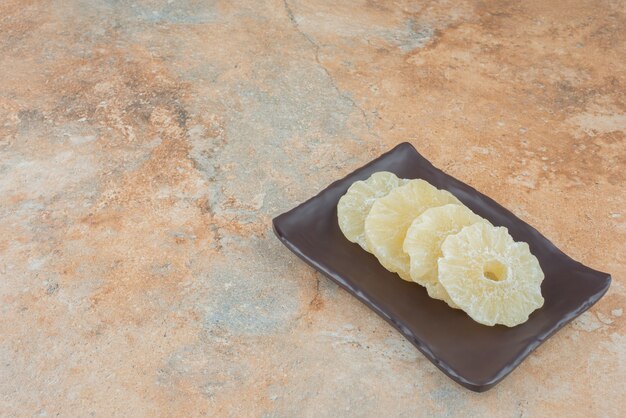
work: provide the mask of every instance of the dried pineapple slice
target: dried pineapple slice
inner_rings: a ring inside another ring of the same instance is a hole
[[[438,261],[439,280],[453,301],[475,321],[485,325],[502,324],[511,327],[525,322],[533,311],[543,306],[544,300],[541,294],[541,285],[544,275],[536,257],[530,253],[528,243],[514,242],[505,227],[496,227],[480,222],[464,228],[457,234],[448,236],[441,247],[443,255]]]
[[[471,225],[477,222],[488,222],[463,205],[453,204],[445,205],[428,209],[414,220],[408,230],[404,241],[403,248],[410,258],[410,275],[412,280],[426,288],[430,297],[444,301],[453,308],[457,308],[438,279],[438,259],[442,256],[441,245],[447,236],[458,233],[463,227]]]
[[[385,268],[396,273],[405,280],[411,281],[409,260],[409,256],[403,251],[403,244],[407,230],[415,218],[429,208],[451,203],[461,204],[453,195],[444,190],[439,190],[424,180],[411,180],[404,185],[396,188],[387,195],[375,201],[365,221],[365,233],[367,246]]]
[[[365,240],[364,225],[365,219],[369,212],[375,200],[386,195],[392,190],[400,185],[405,184],[407,180],[398,178],[395,174],[384,171],[373,173],[367,180],[354,182],[344,195],[340,199],[337,206],[338,223],[340,228],[344,235],[349,241],[359,244],[364,250],[369,251]]]

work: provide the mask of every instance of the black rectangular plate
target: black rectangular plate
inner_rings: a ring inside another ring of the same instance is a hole
[[[505,377],[544,341],[599,300],[608,289],[611,281],[610,275],[589,268],[567,256],[536,230],[490,198],[436,168],[416,151],[410,143],[402,143],[387,153],[326,188],[316,196],[273,220],[274,233],[292,251],[310,265],[340,285],[395,327],[435,365],[453,380],[471,390],[480,392],[488,390]],[[541,288],[545,301],[544,306],[532,314],[526,323],[510,328],[503,326],[488,327],[474,322],[462,311],[449,308],[445,303],[430,298],[422,286],[404,281],[381,266],[374,256],[347,240],[339,229],[336,208],[339,199],[353,182],[366,179],[377,171],[390,171],[402,178],[421,178],[441,189],[448,190],[472,210],[497,226],[505,226],[516,241],[526,241],[546,274]]]

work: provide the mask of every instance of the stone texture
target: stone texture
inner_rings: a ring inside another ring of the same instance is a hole
[[[0,416],[197,416],[435,416],[624,416],[626,395],[625,255],[626,15],[622,1],[384,1],[272,0],[268,1],[176,0],[5,0],[0,3],[0,383]],[[470,393],[447,378],[381,319],[284,249],[272,235],[270,219],[316,193],[324,186],[406,139],[435,164],[487,194],[533,225],[574,258],[614,276],[612,288],[596,306],[547,342],[496,388],[484,394]]]

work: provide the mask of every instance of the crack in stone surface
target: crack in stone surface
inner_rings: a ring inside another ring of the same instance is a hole
[[[339,96],[349,101],[353,107],[360,112],[369,133],[377,137],[379,136],[371,130],[372,126],[371,126],[365,110],[352,99],[349,95],[342,92],[338,87],[333,77],[325,66],[321,62],[319,57],[320,47],[318,43],[309,35],[301,29],[295,18],[293,11],[287,0],[283,0],[284,6],[288,17],[297,32],[312,46],[315,60],[318,65],[329,79],[330,83]]]
[[[320,278],[318,274],[316,272],[316,287],[315,292],[313,297],[309,303],[308,308],[309,306],[309,312],[311,309],[315,310],[319,310],[321,307],[323,303],[321,299],[320,290]]]
[[[321,310],[323,308],[324,304],[321,294],[321,281],[320,277],[318,273],[314,273],[315,279],[316,280],[314,293],[309,302],[295,318],[294,317],[293,323],[296,324],[300,322],[304,318],[308,317],[312,312]]]
[[[203,214],[207,214],[211,217],[210,229],[216,244],[216,248],[219,252],[223,249],[222,245],[222,241],[223,237],[219,227],[215,221],[216,216],[210,202],[208,198],[200,198],[197,203],[200,210]]]

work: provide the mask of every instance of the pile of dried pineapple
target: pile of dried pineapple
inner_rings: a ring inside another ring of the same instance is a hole
[[[346,238],[375,255],[383,266],[408,281],[413,281],[425,287],[430,297],[445,301],[450,307],[462,309],[475,321],[485,325],[503,324],[510,327],[526,322],[530,313],[542,306],[544,301],[540,288],[544,275],[535,256],[531,254],[527,243],[514,241],[505,227],[497,227],[474,213],[447,191],[438,189],[422,179],[400,179],[390,172],[376,172],[367,180],[354,182],[337,205],[339,225]]]

